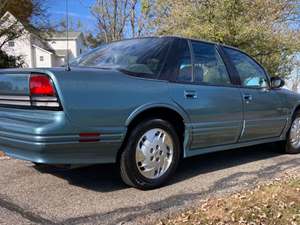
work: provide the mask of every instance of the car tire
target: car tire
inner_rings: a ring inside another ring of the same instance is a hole
[[[285,152],[289,154],[295,154],[300,153],[300,111],[299,111],[294,115],[292,123],[287,135],[287,139],[285,148]]]
[[[149,119],[142,122],[132,129],[129,134],[126,145],[121,154],[120,159],[120,172],[122,180],[128,185],[140,189],[145,190],[157,188],[161,186],[170,178],[177,168],[180,157],[181,150],[181,146],[178,135],[176,132],[174,127],[167,121],[160,119]]]

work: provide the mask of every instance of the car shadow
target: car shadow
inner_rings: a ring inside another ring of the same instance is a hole
[[[232,167],[248,163],[278,156],[281,154],[279,150],[274,150],[268,145],[259,145],[250,147],[224,151],[207,154],[202,155],[185,159],[181,162],[177,171],[167,185],[172,185],[195,176],[215,171],[222,170]],[[66,180],[72,185],[78,186],[84,188],[99,192],[111,192],[128,188],[121,180],[118,171],[117,166],[113,164],[106,164],[104,165],[96,165],[74,169],[69,170],[50,166],[34,166],[40,173],[48,173]]]
[[[283,154],[283,150],[277,148],[272,148],[270,144],[264,144],[260,145],[254,146],[223,151],[211,153],[199,156],[188,158],[183,161],[179,166],[177,174],[174,178],[170,183],[175,183],[198,175],[212,172],[221,170],[240,165],[270,158],[278,156]]]

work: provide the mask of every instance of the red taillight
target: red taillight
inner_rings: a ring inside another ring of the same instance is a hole
[[[31,97],[33,95],[52,96],[55,96],[55,90],[49,77],[46,75],[32,74],[30,77],[29,88],[30,86],[30,93]]]
[[[45,74],[31,74],[30,77],[29,82],[30,96],[30,100],[31,106],[38,108],[42,108],[43,107],[49,109],[61,109],[61,106],[52,81],[50,77]]]

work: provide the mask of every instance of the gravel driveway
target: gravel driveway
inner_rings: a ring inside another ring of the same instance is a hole
[[[265,145],[253,147],[227,151],[197,157],[184,160],[174,177],[167,186],[156,190],[148,191],[141,191],[127,187],[120,181],[117,171],[113,165],[101,165],[65,171],[60,169],[46,168],[36,168],[32,163],[11,159],[0,159],[0,224],[14,225],[25,224],[60,224],[64,225],[71,224],[145,224],[150,223],[168,214],[199,203],[202,199],[213,196],[219,196],[253,186],[258,182],[267,180],[281,175],[282,173],[300,171],[300,155],[282,155],[271,150]]]

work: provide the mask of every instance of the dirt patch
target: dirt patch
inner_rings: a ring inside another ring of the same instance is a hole
[[[300,177],[284,177],[286,178],[276,180],[264,185],[256,187],[255,189],[246,191],[222,198],[216,199],[210,199],[198,207],[187,210],[182,213],[160,221],[156,224],[165,225],[188,225],[192,224],[205,225],[212,224],[225,225],[235,225],[239,224],[252,225],[257,225],[262,224],[266,225],[277,224],[287,224],[296,225],[300,224]]]
[[[2,157],[6,155],[4,153],[0,151],[0,157]]]

